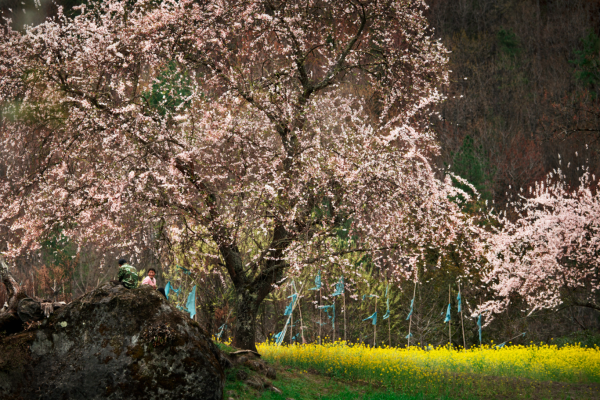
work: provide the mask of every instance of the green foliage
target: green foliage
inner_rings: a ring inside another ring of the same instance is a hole
[[[188,98],[192,93],[190,88],[191,84],[191,79],[187,73],[181,72],[176,63],[171,61],[155,80],[153,84],[150,92],[146,92],[142,95],[146,100],[149,106],[155,110],[159,115],[164,116],[168,114],[175,114],[178,109],[187,107],[191,104]]]
[[[585,86],[593,90],[599,89],[600,81],[600,37],[593,32],[589,32],[588,35],[581,39],[582,49],[574,52],[576,58],[569,61],[575,65],[577,69],[575,73],[576,79]],[[597,92],[593,92],[593,96],[597,96]]]
[[[50,265],[59,267],[69,263],[77,254],[76,246],[69,241],[68,237],[64,236],[60,230],[55,230],[49,234],[47,238],[41,243],[42,249],[42,255],[44,263]]]
[[[557,338],[553,338],[550,342],[550,344],[557,345],[560,347],[568,345],[579,345],[585,347],[593,348],[596,346],[600,346],[600,333],[595,332],[588,330],[584,330],[580,331],[576,331],[569,335]]]
[[[491,167],[488,158],[485,154],[482,146],[475,147],[473,138],[468,134],[464,139],[461,147],[457,153],[453,155],[453,160],[452,171],[472,184],[480,195],[481,199],[488,200],[492,199],[492,194],[489,189],[492,178]],[[473,196],[475,195],[471,188],[466,185],[454,180],[454,185]]]
[[[516,34],[509,29],[500,29],[498,32],[496,37],[497,39],[499,49],[502,54],[511,58],[515,58],[520,55],[521,49],[520,44]]]
[[[227,344],[217,340],[214,340],[213,343],[223,352],[227,354],[237,351],[238,349],[235,348],[228,345]]]

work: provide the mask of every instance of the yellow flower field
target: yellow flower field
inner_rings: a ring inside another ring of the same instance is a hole
[[[443,347],[424,349],[419,347],[403,348],[373,348],[362,345],[347,345],[340,342],[321,345],[314,344],[277,347],[273,344],[263,343],[257,345],[259,352],[268,360],[305,369],[314,369],[331,375],[352,379],[381,382],[398,388],[415,386],[436,387],[453,377],[464,379],[465,383],[477,376],[494,376],[526,378],[543,381],[593,383],[600,383],[600,349],[575,346],[567,346],[560,348],[554,345],[508,346],[498,349],[487,347],[464,350],[456,350]]]

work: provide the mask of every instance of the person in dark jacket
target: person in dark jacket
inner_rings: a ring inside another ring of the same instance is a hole
[[[118,273],[118,280],[122,283],[125,288],[131,289],[137,287],[138,281],[138,276],[136,268],[127,263],[126,259],[122,259],[118,261],[120,266]]]

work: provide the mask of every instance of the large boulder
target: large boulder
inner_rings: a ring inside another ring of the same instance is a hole
[[[51,400],[136,399],[153,400],[186,399],[221,400],[223,393],[224,374],[220,363],[221,353],[197,323],[168,303],[160,293],[147,286],[132,290],[110,283],[55,311],[39,328],[0,338],[0,400]]]

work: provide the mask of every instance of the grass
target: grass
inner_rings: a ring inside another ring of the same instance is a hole
[[[267,344],[259,344],[258,348],[264,359],[269,361],[278,369],[278,379],[272,383],[284,393],[248,391],[243,383],[228,380],[225,399],[232,397],[238,399],[354,399],[377,400],[398,399],[402,400],[477,399],[598,399],[600,391],[600,349],[568,345],[560,348],[554,345],[532,346],[507,346],[501,349],[489,348],[465,351],[459,351],[440,348],[427,350],[421,349],[372,348],[363,346],[348,346],[337,343],[325,345],[284,346],[278,347]]]
[[[424,400],[423,395],[412,395],[389,391],[382,387],[378,387],[359,382],[350,383],[346,381],[335,379],[316,373],[310,373],[300,370],[280,365],[275,365],[277,372],[277,379],[272,383],[276,388],[280,389],[282,393],[267,391],[260,392],[250,389],[242,382],[230,379],[226,380],[224,399],[239,399],[284,400],[288,399],[301,400],[418,400]],[[453,400],[445,396],[437,399]]]
[[[218,341],[214,340],[214,342],[220,350],[226,354],[229,354],[236,351],[237,349],[225,343]]]

